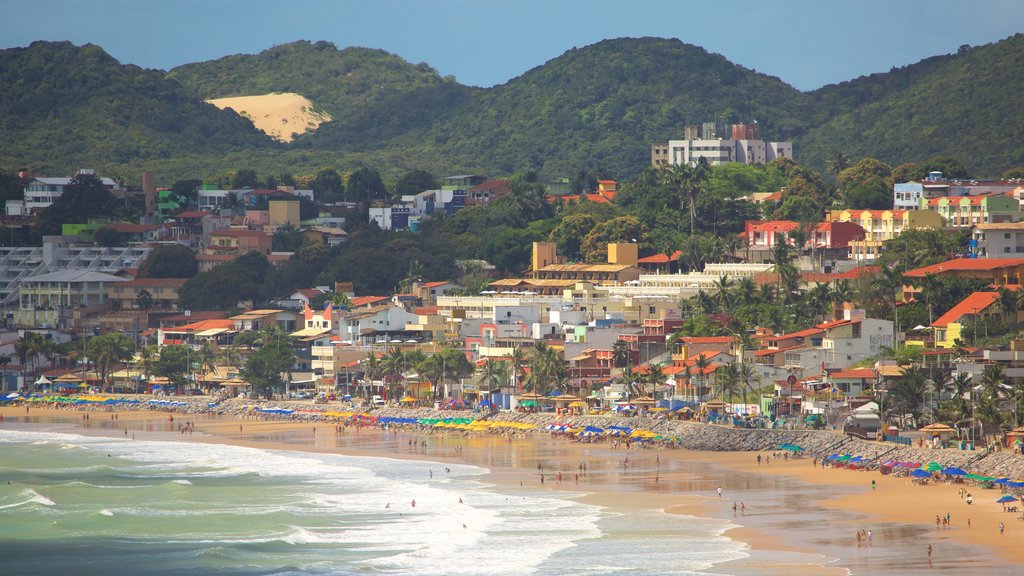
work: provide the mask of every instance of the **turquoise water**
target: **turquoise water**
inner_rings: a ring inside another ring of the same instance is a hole
[[[485,469],[428,462],[307,453],[188,442],[137,441],[83,436],[51,431],[0,431],[0,573],[21,575],[164,574],[540,574],[683,574],[746,556],[743,545],[721,536],[728,522],[640,510],[626,515],[574,501],[568,494],[500,490],[481,481]]]

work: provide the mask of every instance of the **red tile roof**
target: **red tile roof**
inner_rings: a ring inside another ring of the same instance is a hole
[[[989,271],[1007,267],[1024,266],[1024,258],[957,258],[951,260],[905,272],[903,276],[913,278],[924,277],[931,274],[953,271]]]
[[[796,221],[782,220],[776,221],[748,221],[746,228],[748,232],[754,231],[758,232],[777,231],[781,231],[785,232],[794,230],[798,228],[799,224]]]
[[[859,322],[860,321],[855,321],[843,319],[827,322],[821,323],[816,325],[815,328],[817,328],[825,330]]]
[[[680,340],[689,345],[698,344],[730,344],[734,339],[730,336],[716,336],[714,337],[682,337]]]
[[[164,333],[184,333],[189,331],[196,332],[213,329],[234,329],[234,321],[230,319],[213,319],[209,320],[204,320],[172,328],[165,328]]]
[[[434,282],[430,282],[423,284],[423,287],[428,288],[432,288],[442,286],[448,284],[450,284],[450,282],[444,281],[436,281]]]
[[[661,253],[639,259],[637,263],[656,264],[666,264],[678,260],[682,252],[676,249],[671,256]]]
[[[172,219],[201,218],[211,213],[210,212],[204,211],[186,211],[177,214],[171,217]]]
[[[845,272],[834,275],[836,279],[855,279],[866,274],[874,274],[880,271],[880,266],[859,266]]]
[[[775,340],[780,340],[792,338],[803,337],[808,337],[824,333],[824,330],[819,328],[815,327],[792,333],[786,334],[780,336],[769,338]]]
[[[359,307],[371,305],[371,304],[383,301],[388,301],[390,298],[383,296],[364,296],[362,297],[351,298],[350,302],[353,307]]]
[[[999,296],[999,292],[974,292],[937,319],[930,325],[933,327],[942,328],[946,327],[949,323],[957,322],[960,318],[968,314],[976,314],[988,307],[998,300]]]
[[[875,379],[875,373],[873,369],[849,369],[832,373],[828,376],[833,380],[838,379]]]

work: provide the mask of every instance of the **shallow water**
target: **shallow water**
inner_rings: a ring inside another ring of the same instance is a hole
[[[0,547],[4,573],[13,574],[264,574],[618,574],[627,571],[650,574],[685,574],[745,556],[743,544],[721,536],[729,522],[639,510],[629,514],[575,501],[571,494],[497,488],[482,481],[485,468],[421,461],[306,453],[189,442],[132,440],[82,436],[55,431],[3,430],[0,434]]]

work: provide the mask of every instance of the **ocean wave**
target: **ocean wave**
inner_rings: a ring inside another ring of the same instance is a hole
[[[99,515],[110,517],[114,516],[113,512],[107,509],[102,509],[98,511]]]

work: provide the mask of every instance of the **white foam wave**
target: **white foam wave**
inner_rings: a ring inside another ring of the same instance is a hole
[[[113,512],[107,509],[102,509],[97,512],[101,515],[109,517],[115,516]]]
[[[29,489],[22,492],[22,494],[27,496],[30,498],[26,502],[32,502],[40,504],[46,506],[56,506],[56,503],[52,500],[41,494],[32,489]]]
[[[194,484],[190,481],[186,479],[176,479],[171,482],[177,484],[182,485],[192,485]]]

